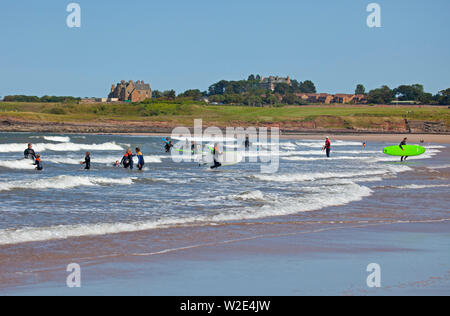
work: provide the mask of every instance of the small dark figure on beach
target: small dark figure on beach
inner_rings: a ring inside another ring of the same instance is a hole
[[[327,137],[325,143],[324,148],[323,146],[323,151],[326,151],[326,154],[329,159],[330,155],[331,149],[331,144],[330,139],[331,138]]]
[[[404,150],[403,146],[406,146],[407,144],[407,142],[408,138],[404,138],[402,142],[401,142],[399,146],[404,152]],[[401,158],[401,162],[407,161],[405,160],[409,157],[407,156],[402,156]]]
[[[85,165],[85,170],[90,170],[91,166],[91,163],[90,152],[86,152],[85,157],[85,161],[80,163],[83,165]]]

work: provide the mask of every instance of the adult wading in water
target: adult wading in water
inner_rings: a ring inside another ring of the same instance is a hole
[[[326,154],[328,158],[330,157],[331,147],[331,143],[329,137],[326,137],[325,146],[324,144],[323,151],[326,151]]]

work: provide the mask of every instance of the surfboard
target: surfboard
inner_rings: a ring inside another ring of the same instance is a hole
[[[387,147],[383,149],[383,153],[384,153],[391,156],[419,156],[425,153],[427,151],[424,147],[416,145],[408,145],[402,146],[404,150],[403,150],[397,145],[398,146],[393,146]]]

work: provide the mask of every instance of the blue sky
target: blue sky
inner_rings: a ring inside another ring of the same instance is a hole
[[[314,0],[228,0],[224,1],[210,0],[134,0],[129,1],[109,0],[78,0],[82,10],[82,26],[78,30],[66,27],[66,6],[73,1],[53,0],[42,1],[28,0],[2,1],[0,12],[0,96],[11,94],[43,95],[106,96],[112,84],[122,80],[144,80],[150,82],[153,89],[165,90],[173,88],[179,92],[192,88],[207,89],[209,85],[221,79],[234,80],[245,78],[252,73],[264,75],[288,75],[301,81],[308,79],[314,81],[320,92],[353,92],[357,83],[363,83],[368,90],[386,84],[393,87],[403,84],[423,83],[427,91],[434,93],[450,87],[450,0]],[[372,2],[380,3],[382,10],[382,28],[368,28],[366,6]]]

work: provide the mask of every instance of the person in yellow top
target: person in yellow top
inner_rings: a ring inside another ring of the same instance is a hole
[[[138,167],[139,171],[143,171],[142,170],[145,164],[144,157],[144,156],[141,151],[139,147],[137,148],[136,149],[136,155],[138,159]]]

